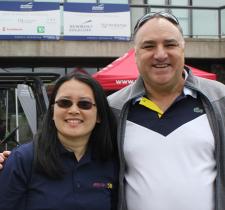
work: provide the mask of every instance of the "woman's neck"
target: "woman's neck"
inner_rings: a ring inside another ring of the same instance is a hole
[[[66,149],[69,151],[74,152],[75,156],[78,162],[81,159],[85,153],[87,149],[87,146],[89,138],[83,139],[85,138],[76,139],[78,138],[74,139],[75,138],[71,139],[67,139],[64,137],[63,139],[59,134],[59,139],[62,144],[65,148]]]

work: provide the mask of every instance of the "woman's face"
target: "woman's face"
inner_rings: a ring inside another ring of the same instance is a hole
[[[92,105],[90,109],[83,109],[78,107],[77,103],[80,101],[87,101],[95,104],[94,94],[92,90],[89,86],[84,83],[74,79],[66,82],[62,84],[57,93],[55,98],[55,102],[61,99],[67,99],[73,102],[72,106],[65,108],[60,107],[57,103],[54,104],[54,108],[53,119],[55,123],[56,129],[57,127],[58,136],[61,142],[75,141],[77,139],[88,140],[94,128],[97,121],[97,109],[95,105]]]

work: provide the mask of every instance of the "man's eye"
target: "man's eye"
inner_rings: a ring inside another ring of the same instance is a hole
[[[154,48],[154,45],[147,45],[142,48],[146,49],[149,49]]]
[[[166,47],[174,47],[178,46],[178,45],[174,43],[169,43],[171,44],[166,44]]]

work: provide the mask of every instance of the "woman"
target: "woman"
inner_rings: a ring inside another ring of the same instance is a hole
[[[117,165],[116,139],[116,123],[113,115],[101,86],[93,79],[88,75],[73,73],[75,74],[67,75],[58,80],[52,92],[47,113],[43,121],[42,127],[32,142],[21,146],[13,150],[4,165],[4,169],[0,173],[0,181],[1,185],[0,196],[0,209],[9,210],[19,209],[24,210],[44,209],[53,210],[63,209],[70,210],[82,209],[93,210],[107,210],[116,209],[117,183],[118,174]]]

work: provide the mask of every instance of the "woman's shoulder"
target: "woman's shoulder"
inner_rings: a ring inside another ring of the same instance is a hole
[[[9,157],[9,158],[16,159],[18,162],[19,160],[22,161],[27,162],[32,160],[33,162],[34,152],[34,146],[33,141],[31,142],[20,145],[13,149]]]
[[[6,177],[10,176],[11,177],[10,179],[17,177],[20,177],[22,181],[23,180],[28,180],[32,171],[33,165],[34,155],[33,151],[34,151],[33,141],[29,143],[23,144],[13,149],[11,153],[7,159],[6,160],[4,166],[4,170],[2,170],[1,175],[2,177],[6,179]]]

